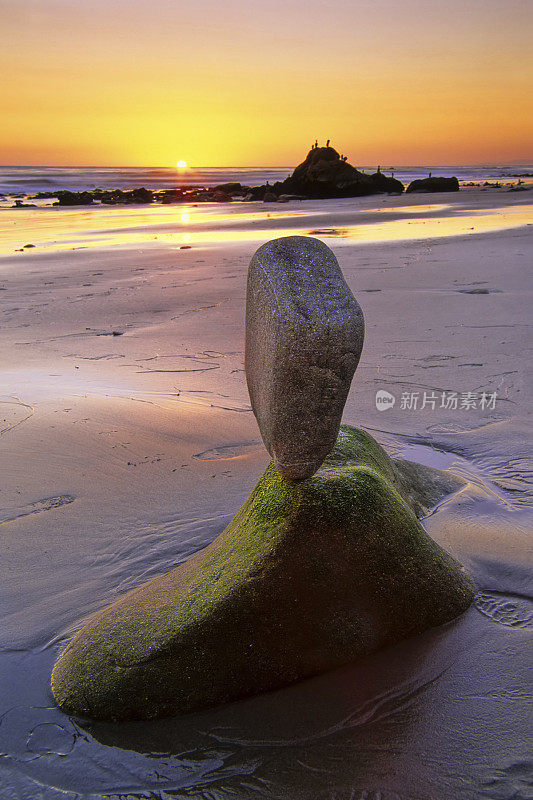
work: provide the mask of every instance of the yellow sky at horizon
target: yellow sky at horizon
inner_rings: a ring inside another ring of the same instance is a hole
[[[7,78],[0,87],[0,161],[5,164],[74,165],[174,165],[180,158],[193,165],[230,166],[296,164],[317,136],[322,142],[327,138],[355,164],[493,163],[526,160],[532,157],[531,71],[526,70],[531,8],[525,0],[473,0],[468,4],[454,0],[443,3],[431,0],[332,0],[326,5],[318,0],[275,0],[246,4],[241,0],[197,0],[191,8],[165,0],[150,6],[146,0],[17,0],[0,0],[0,20],[7,36],[3,62]]]

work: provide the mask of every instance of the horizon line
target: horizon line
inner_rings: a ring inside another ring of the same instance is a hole
[[[152,165],[102,164],[0,164],[0,169],[26,169],[30,168],[51,169],[139,169],[165,170],[175,172],[184,175],[185,171],[224,169],[264,169],[293,170],[295,165],[201,165],[189,166],[180,171],[176,166],[160,165]],[[440,163],[435,162],[421,163],[399,163],[389,166],[383,166],[379,164],[380,168],[386,170],[411,167],[423,168],[428,167],[496,167],[526,164],[533,164],[533,155],[530,159],[519,159],[515,161],[490,162]],[[357,168],[367,168],[375,166],[370,163],[359,164]]]

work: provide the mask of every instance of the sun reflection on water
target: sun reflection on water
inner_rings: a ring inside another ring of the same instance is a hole
[[[329,215],[327,209],[271,212],[259,211],[241,212],[234,208],[223,210],[218,206],[199,209],[153,208],[138,209],[97,207],[80,209],[37,208],[13,212],[3,208],[0,215],[1,255],[12,255],[17,249],[28,255],[69,249],[144,246],[212,245],[219,243],[259,242],[285,235],[314,235],[326,240],[334,239],[339,243],[369,243],[416,240],[474,234],[516,228],[533,223],[533,204],[523,204],[504,208],[486,209],[451,208],[447,215],[431,216],[439,206],[412,206],[407,216],[402,215],[406,207],[381,209],[394,217],[389,219],[373,213],[361,215],[358,210],[339,216],[334,209]],[[412,214],[422,209],[431,215],[413,218]],[[330,224],[317,226],[319,216]],[[23,247],[29,241],[35,246],[29,251]]]

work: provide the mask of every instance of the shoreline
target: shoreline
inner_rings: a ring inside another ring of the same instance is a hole
[[[494,189],[487,191],[471,189],[462,192],[425,194],[377,195],[355,198],[297,201],[281,204],[273,202],[194,203],[160,206],[100,206],[80,207],[0,208],[0,229],[2,233],[1,258],[16,254],[20,257],[68,250],[140,247],[152,249],[167,246],[178,249],[236,243],[259,242],[282,235],[309,235],[321,237],[329,244],[339,244],[418,240],[485,233],[527,226],[532,218],[533,204],[528,193],[515,193]]]
[[[196,203],[265,202],[287,203],[293,201],[348,199],[377,195],[400,196],[414,192],[420,194],[449,193],[448,187],[411,189],[411,184],[405,186],[397,180],[397,191],[392,185],[388,188],[376,188],[372,191],[350,192],[335,194],[313,194],[299,193],[285,189],[282,182],[267,183],[259,186],[249,186],[234,182],[211,186],[188,184],[158,189],[147,189],[143,186],[130,188],[87,189],[76,191],[61,189],[50,191],[41,191],[35,194],[13,193],[0,194],[0,207],[14,208],[92,206],[113,206],[176,205]],[[428,178],[415,179],[412,184],[423,183],[427,181],[456,181],[456,190],[502,190],[513,192],[533,190],[533,176],[528,173],[514,181],[475,181],[444,177],[431,179],[431,172]],[[377,172],[372,176],[360,173],[369,179],[381,174],[386,182],[393,183],[394,179]],[[34,204],[26,201],[40,201]],[[7,207],[6,202],[13,202]]]

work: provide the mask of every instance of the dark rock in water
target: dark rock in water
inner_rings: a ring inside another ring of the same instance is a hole
[[[244,193],[244,192],[247,187],[243,187],[239,182],[228,182],[215,186],[214,189],[216,191],[223,192],[230,195],[235,195]]]
[[[260,185],[262,186],[251,187],[248,195],[251,195],[251,200],[263,200],[264,195],[268,191],[268,187],[265,185]]]
[[[398,180],[392,177],[384,175],[380,170],[379,172],[374,173],[369,176],[373,184],[378,192],[397,193],[402,193],[404,190],[404,185]]]
[[[345,281],[334,254],[324,243],[311,237],[289,236],[269,241],[256,251],[250,264],[247,287],[245,368],[251,403],[266,447],[284,476],[293,479],[307,478],[314,473],[335,444],[347,395],[363,347],[364,327],[362,312]]]
[[[278,196],[283,192],[283,184],[278,181],[271,185],[270,183],[269,183],[253,187],[247,187],[247,191],[245,197],[251,200],[263,200],[266,194],[267,195],[277,200]],[[269,201],[273,202],[276,200],[271,200]]]
[[[278,196],[272,192],[270,191],[266,191],[263,196],[263,202],[277,202],[278,198]]]
[[[161,190],[155,194],[154,199],[158,200],[163,204],[168,204],[176,202],[184,201],[183,192],[179,190],[172,190]]]
[[[278,198],[278,202],[289,202],[295,200],[301,201],[306,199],[305,196],[293,194],[281,194]]]
[[[132,201],[134,198],[134,202],[141,203],[151,203],[153,200],[153,192],[145,187],[141,187],[136,189],[132,190],[131,195]]]
[[[65,205],[69,206],[80,205],[88,205],[93,203],[93,197],[92,193],[87,191],[77,192],[72,192],[68,190],[61,190],[56,193],[58,200],[52,205]]]
[[[139,187],[128,191],[117,189],[99,193],[99,198],[102,203],[107,205],[124,204],[142,204],[151,203],[154,198],[153,192],[143,187]]]
[[[217,189],[215,189],[213,193],[213,198],[212,198],[214,202],[230,202],[233,200],[233,196],[231,193]]]
[[[327,198],[361,196],[373,194],[385,191],[400,191],[398,183],[403,191],[403,186],[399,181],[394,183],[395,188],[391,189],[386,182],[390,180],[383,176],[386,184],[384,189],[370,176],[358,170],[354,167],[332,147],[318,147],[310,150],[306,158],[281,185],[280,193],[296,193],[315,198]]]
[[[342,159],[337,151],[329,146],[310,150],[304,162],[297,166],[290,177],[284,181],[284,193],[295,192],[318,198],[329,197],[358,196],[372,194],[375,190],[369,177]]]
[[[59,705],[67,713],[104,720],[148,719],[199,709],[269,690],[335,667],[450,620],[466,610],[473,598],[473,585],[462,567],[428,536],[401,495],[405,481],[383,449],[365,432],[343,426],[335,448],[316,475],[302,482],[286,481],[272,463],[232,522],[214,542],[181,566],[128,594],[93,618],[75,637],[56,664],[52,677],[52,691]],[[434,491],[438,478],[428,480]]]
[[[442,192],[459,191],[459,183],[457,177],[430,177],[423,179],[416,179],[410,183],[406,190],[407,193],[416,192]]]

